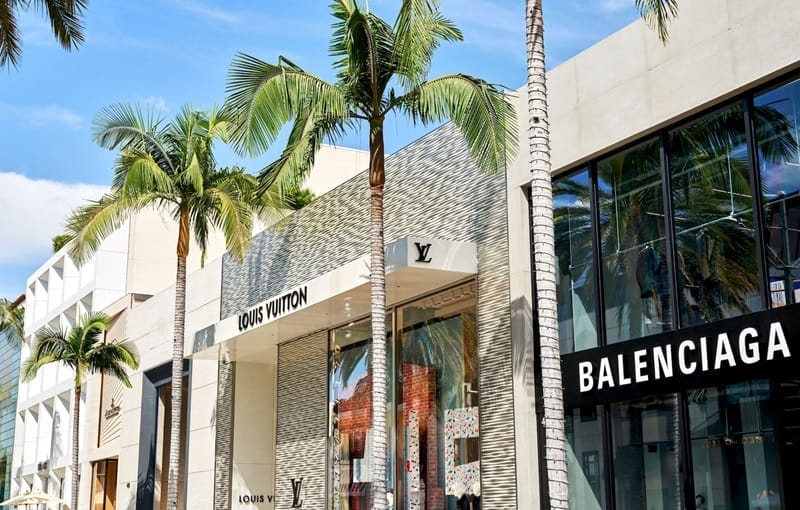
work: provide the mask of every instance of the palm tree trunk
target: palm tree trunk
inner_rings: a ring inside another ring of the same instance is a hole
[[[531,164],[531,212],[535,286],[534,324],[538,331],[543,398],[545,446],[545,471],[547,479],[547,493],[551,510],[568,509],[568,482],[562,381],[558,332],[552,190],[550,160],[549,135],[542,8],[542,0],[526,0],[528,75],[529,144]]]
[[[386,494],[387,437],[386,432],[387,385],[386,347],[386,297],[383,198],[385,179],[383,125],[382,121],[371,126],[370,141],[370,274],[371,296],[372,362],[372,504],[373,510],[383,510],[387,507]]]
[[[178,508],[179,490],[180,455],[182,431],[181,426],[183,362],[184,354],[186,265],[189,248],[189,218],[187,209],[181,208],[177,253],[177,263],[174,320],[174,333],[171,386],[171,404],[168,471],[167,508],[173,510]]]
[[[81,388],[81,383],[80,379],[76,378],[74,390],[73,415],[72,440],[72,451],[71,466],[72,470],[71,485],[71,501],[70,508],[77,510],[78,506],[80,477],[79,468],[79,425],[80,421],[79,416],[80,410]]]

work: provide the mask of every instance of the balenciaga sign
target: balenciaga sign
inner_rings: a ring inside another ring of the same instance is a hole
[[[800,355],[800,346],[793,340],[800,335],[800,304],[726,320],[561,356],[565,391],[565,403],[567,407],[591,405],[604,402],[624,400],[652,394],[673,392],[696,387],[713,386],[727,382],[771,375],[784,368],[793,366]]]

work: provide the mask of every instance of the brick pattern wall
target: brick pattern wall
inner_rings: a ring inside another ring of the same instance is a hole
[[[425,483],[425,508],[445,508],[445,500],[444,487],[439,486],[438,473],[439,467],[437,446],[443,438],[439,438],[436,414],[436,373],[434,368],[404,362],[402,367],[403,381],[402,395],[403,401],[403,423],[407,428],[409,423],[409,416],[412,411],[416,413],[418,420],[418,438],[415,445],[408,441],[407,448],[418,448],[420,456],[425,455],[424,470],[418,474]]]
[[[280,345],[278,352],[278,365],[275,504],[275,510],[291,509],[293,500],[291,479],[303,479],[301,497],[304,509],[324,509],[326,505],[327,406],[327,371],[328,341],[327,332],[320,332],[309,337]]]
[[[218,362],[218,384],[216,408],[215,437],[215,461],[214,510],[225,510],[231,508],[231,471],[233,452],[233,443],[232,438],[234,411],[235,369],[235,363],[230,361],[226,355]]]
[[[452,124],[446,124],[386,159],[385,238],[387,243],[408,235],[478,243],[478,354],[480,362],[480,390],[482,499],[484,507],[499,510],[516,508],[516,495],[509,290],[505,176],[482,175],[472,162],[460,134]],[[287,218],[281,228],[263,232],[256,237],[246,261],[241,266],[227,255],[223,262],[221,318],[229,317],[253,304],[325,273],[368,253],[368,182],[366,173],[361,173]],[[321,450],[296,452],[307,467],[316,466],[324,472],[326,459]],[[314,393],[320,402],[307,400],[308,410],[317,409],[324,424],[326,413],[326,395]],[[303,374],[315,380],[321,376],[319,391],[326,390],[326,371],[321,364],[319,374],[304,366]],[[286,442],[279,427],[277,442]],[[276,483],[279,488],[289,481],[278,479]],[[278,406],[283,405],[279,386]]]

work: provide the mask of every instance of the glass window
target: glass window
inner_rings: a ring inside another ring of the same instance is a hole
[[[672,181],[673,213],[677,252],[677,269],[681,325],[686,326],[723,319],[762,308],[759,292],[749,159],[742,104],[739,103],[669,133],[670,172]]]
[[[372,417],[371,324],[368,319],[332,331],[330,336],[331,358],[329,389],[330,485],[330,507],[335,509],[370,508],[370,484],[372,480],[369,452],[373,438]],[[392,391],[387,392],[387,419],[388,437],[393,437],[394,401]],[[391,491],[393,487],[391,461],[394,457],[391,443],[387,447],[387,455],[390,460],[387,464],[387,488]],[[391,363],[391,314],[387,314],[388,358]],[[392,366],[390,362],[387,366],[387,389],[391,390]]]
[[[654,139],[598,163],[600,230],[607,337],[608,344],[658,333],[671,329],[669,272],[667,267],[664,216],[659,143]]]
[[[595,281],[592,233],[592,224],[591,189],[588,171],[584,171],[566,178],[557,179],[553,185],[555,244],[557,271],[557,285],[559,332],[561,353],[565,354],[597,346]]]
[[[770,91],[755,98],[754,116],[764,207],[765,240],[769,273],[771,303],[773,307],[800,302],[800,79]]]
[[[600,510],[605,508],[605,477],[602,447],[603,443],[601,422],[602,408],[598,407],[571,410],[565,414],[566,435],[568,443],[567,456],[569,488],[569,505],[572,510]]]
[[[709,509],[744,510],[757,509],[764,510],[780,508],[777,450],[774,433],[774,420],[770,405],[771,395],[769,383],[765,381],[753,381],[725,387],[701,389],[689,392],[689,413],[695,493],[697,508]]]
[[[480,508],[480,455],[479,400],[475,284],[471,282],[403,307],[400,311],[401,362],[397,368],[397,376],[401,383],[397,391],[402,400],[397,412],[399,421],[398,452],[403,452],[403,473],[398,479],[403,500],[397,507],[404,509],[435,509]]]
[[[664,510],[684,507],[681,491],[680,474],[680,451],[678,446],[679,420],[677,409],[677,396],[673,395],[662,398],[658,397],[642,401],[611,405],[614,474],[615,478],[615,497],[617,510]]]

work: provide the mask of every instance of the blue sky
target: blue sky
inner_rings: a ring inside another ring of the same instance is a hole
[[[20,14],[24,54],[19,68],[0,71],[0,119],[6,127],[0,141],[0,181],[5,219],[0,223],[0,295],[11,298],[24,291],[26,277],[50,256],[50,238],[60,232],[67,212],[84,200],[98,197],[110,180],[113,154],[95,145],[90,136],[92,119],[100,108],[116,102],[140,102],[163,112],[164,116],[173,116],[185,102],[205,108],[223,102],[227,69],[236,52],[244,52],[272,62],[282,55],[330,80],[332,76],[327,49],[331,21],[326,0],[298,0],[291,2],[228,0],[139,0],[131,2],[91,1],[86,18],[86,42],[77,52],[65,53],[55,43],[46,20],[35,11]],[[525,83],[524,0],[441,0],[443,13],[461,27],[466,41],[441,47],[435,58],[431,75],[463,71],[516,89]],[[555,66],[636,19],[632,0],[557,0],[545,1],[547,66]],[[387,148],[391,153],[426,132],[426,128],[410,126],[403,118],[387,120]],[[221,146],[217,153],[221,164],[241,164],[254,171],[263,166],[274,153],[252,162]],[[368,8],[391,20],[400,0],[371,0]],[[354,133],[342,145],[366,150],[366,134]]]

